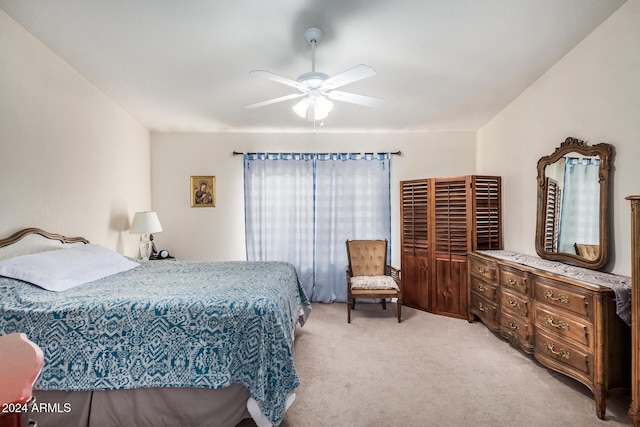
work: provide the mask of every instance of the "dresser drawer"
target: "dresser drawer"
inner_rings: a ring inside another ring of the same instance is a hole
[[[548,305],[558,307],[569,311],[592,320],[593,316],[593,295],[586,291],[582,292],[575,288],[570,290],[554,282],[538,279],[535,285],[535,300]]]
[[[527,347],[533,347],[533,324],[527,320],[503,311],[500,320],[501,332],[516,335],[520,338],[521,344],[526,344]]]
[[[514,293],[507,290],[503,289],[501,293],[501,307],[505,309],[513,311],[524,317],[529,317],[531,305],[530,299],[525,296]]]
[[[530,286],[529,281],[525,272],[505,266],[501,266],[499,276],[499,281],[500,285],[506,288],[523,294],[529,296],[531,295],[530,290]]]
[[[593,358],[592,353],[578,346],[571,344],[567,341],[552,335],[547,334],[540,329],[535,329],[535,356],[543,365],[545,361],[551,361],[564,366],[571,371],[577,372],[588,377],[591,381],[593,378]]]
[[[488,300],[497,303],[498,301],[498,297],[497,287],[494,285],[486,282],[479,278],[475,276],[471,276],[470,281],[470,288],[471,292],[481,295]]]
[[[545,330],[551,334],[564,338],[568,338],[582,345],[593,348],[594,328],[592,324],[580,318],[571,316],[558,310],[555,310],[542,304],[537,304],[535,316],[536,326]]]
[[[497,269],[494,263],[472,256],[469,259],[470,270],[471,274],[476,276],[481,277],[490,281],[496,281],[496,271]]]
[[[490,302],[483,298],[472,292],[470,296],[470,303],[469,310],[476,314],[482,321],[486,325],[494,330],[497,330],[499,326],[499,309],[497,303]]]

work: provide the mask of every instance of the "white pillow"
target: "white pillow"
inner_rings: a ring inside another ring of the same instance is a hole
[[[55,250],[15,257],[0,261],[0,275],[28,282],[48,290],[58,292],[121,272],[129,270],[139,265],[139,264],[107,248],[93,244],[87,244],[67,249]]]

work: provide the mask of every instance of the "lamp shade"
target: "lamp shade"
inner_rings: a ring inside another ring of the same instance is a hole
[[[145,212],[136,212],[129,231],[135,234],[145,234],[158,233],[163,231],[156,212],[150,211]]]
[[[307,116],[307,110],[309,107],[310,102],[308,97],[305,97],[295,105],[294,104],[293,110],[298,116],[302,118],[306,118]]]
[[[322,120],[326,118],[333,107],[333,103],[329,100],[323,96],[319,96],[315,101],[315,120]]]

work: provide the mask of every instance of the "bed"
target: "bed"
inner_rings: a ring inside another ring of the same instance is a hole
[[[139,261],[112,254],[136,265],[129,269],[60,291],[46,290],[26,281],[17,279],[5,265],[34,256],[65,256],[82,251],[84,257],[91,246],[84,238],[67,238],[31,227],[0,241],[0,334],[23,332],[44,351],[45,365],[34,387],[34,394],[44,410],[31,414],[40,427],[51,425],[88,426],[234,426],[250,415],[258,426],[278,425],[295,396],[299,381],[293,358],[293,346],[296,324],[303,325],[311,306],[299,283],[294,266],[283,262],[245,262]],[[83,262],[80,270],[94,261]]]

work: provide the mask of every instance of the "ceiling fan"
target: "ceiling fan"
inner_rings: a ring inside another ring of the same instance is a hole
[[[312,27],[306,30],[304,34],[307,41],[311,46],[312,52],[312,70],[298,76],[296,80],[289,79],[265,70],[252,70],[252,74],[298,89],[299,93],[290,94],[244,106],[249,109],[256,108],[280,102],[303,97],[293,108],[294,112],[301,117],[306,118],[310,121],[322,120],[326,118],[333,107],[331,100],[340,101],[364,106],[375,107],[381,105],[384,101],[383,99],[336,90],[341,87],[377,74],[372,67],[362,64],[356,66],[332,77],[324,73],[315,71],[315,46],[322,38],[323,33],[320,29]]]

